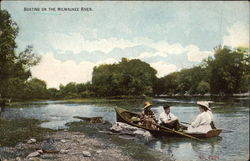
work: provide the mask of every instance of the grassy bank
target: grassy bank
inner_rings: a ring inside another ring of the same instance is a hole
[[[1,118],[0,119],[0,130],[1,128],[0,137],[0,146],[15,146],[18,142],[22,142],[34,137],[39,140],[40,138],[41,140],[43,136],[53,131],[54,130],[39,127],[38,125],[42,122],[34,119],[22,119],[8,120]]]

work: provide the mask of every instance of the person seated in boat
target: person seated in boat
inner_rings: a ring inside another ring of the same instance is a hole
[[[167,127],[171,129],[179,130],[180,128],[180,124],[178,119],[174,114],[170,112],[170,106],[166,104],[166,105],[163,106],[164,111],[160,114],[159,118],[160,122],[160,125],[163,126]]]
[[[212,129],[216,129],[215,125],[213,119],[214,121],[214,119],[211,106],[210,105],[211,101],[204,101],[203,103],[207,105],[208,108],[209,106],[209,109],[207,111],[209,114],[211,118],[211,123],[210,124]],[[201,101],[200,100],[200,102],[201,102]]]
[[[190,133],[206,133],[211,130],[212,130],[211,126],[210,124],[212,120],[210,114],[206,111],[211,110],[209,107],[208,103],[203,101],[198,101],[197,103],[199,106],[200,114],[196,117],[195,121],[192,122],[188,127],[187,132]]]
[[[147,128],[156,129],[157,129],[157,126],[155,125],[157,122],[154,112],[151,110],[152,104],[149,102],[145,102],[144,105],[144,109],[142,113],[140,118],[141,124]]]

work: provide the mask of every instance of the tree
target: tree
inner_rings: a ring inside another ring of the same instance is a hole
[[[179,72],[175,72],[171,73],[167,75],[162,78],[159,79],[162,81],[158,81],[158,85],[157,86],[159,87],[156,87],[162,90],[160,90],[161,92],[157,94],[163,94],[172,95],[178,93],[179,93],[178,87],[178,83],[177,81],[179,77]]]
[[[59,98],[59,94],[58,96],[59,91],[55,88],[51,88],[47,89],[48,96],[50,99],[54,99]]]
[[[60,86],[59,96],[62,98],[77,98],[78,96],[77,91],[77,87],[75,82],[71,82],[69,83],[65,86],[61,85]]]
[[[210,90],[210,86],[208,82],[202,81],[198,84],[196,91],[197,91],[197,93],[204,95],[204,94],[209,92]]]
[[[37,64],[41,58],[32,52],[33,46],[28,46],[24,51],[20,53],[16,53],[17,46],[15,40],[18,33],[18,27],[16,23],[12,20],[8,12],[4,10],[0,10],[0,92],[3,97],[20,97],[24,89],[23,88],[26,80],[31,76],[30,67]]]
[[[207,61],[210,74],[210,81],[211,93],[216,94],[229,94],[245,92],[247,91],[246,86],[245,88],[247,82],[246,79],[249,78],[249,55],[247,54],[247,50],[243,50],[239,48],[237,49],[233,49],[233,50],[226,47],[217,47],[215,50],[214,59],[211,59]]]
[[[187,93],[190,94],[204,94],[209,92],[215,94],[230,95],[234,93],[243,93],[249,91],[250,87],[249,83],[250,77],[250,57],[248,53],[248,48],[242,48],[231,49],[224,47],[218,46],[220,47],[215,48],[215,52],[214,57],[209,57],[203,61],[200,65],[187,69],[183,69],[179,72],[171,73],[164,77],[160,79],[159,84],[155,86],[155,90],[159,92],[156,94],[168,94],[170,95],[178,93],[183,94]],[[159,88],[162,87],[163,89]]]
[[[131,95],[142,95],[144,94],[149,95],[153,95],[153,85],[156,80],[156,70],[154,69],[148,64],[140,60],[136,59],[129,60],[123,57],[122,61],[117,64],[104,64],[94,68],[92,75],[92,83],[94,88],[94,92],[99,96],[108,96]]]
[[[25,92],[24,98],[29,99],[42,99],[49,98],[47,90],[47,86],[45,81],[35,78],[34,78],[30,80],[25,83],[25,87],[24,94]]]

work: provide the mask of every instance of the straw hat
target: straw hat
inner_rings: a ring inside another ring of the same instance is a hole
[[[205,107],[209,110],[211,110],[211,108],[209,106],[209,102],[207,101],[198,101],[197,104],[201,106]]]
[[[147,102],[144,103],[144,109],[145,109],[152,106],[152,104],[151,103],[147,101]]]

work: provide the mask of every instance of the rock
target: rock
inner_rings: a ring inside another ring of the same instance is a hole
[[[43,152],[43,150],[39,149],[41,150],[37,150],[37,153],[38,151],[41,155]]]
[[[16,157],[15,160],[17,161],[21,161],[21,158],[20,157]]]
[[[36,157],[40,155],[40,153],[36,151],[36,152],[31,153],[26,157],[29,158]]]
[[[153,138],[152,134],[148,131],[141,129],[137,129],[139,130],[134,131],[134,134],[141,136],[147,140],[148,141],[153,139]]]
[[[130,138],[131,140],[131,136],[135,136],[146,140],[147,141],[152,140],[154,138],[151,133],[146,130],[132,126],[125,123],[120,122],[116,122],[110,129],[111,131],[121,134],[125,135],[129,135],[130,136],[129,140]]]
[[[97,150],[96,153],[98,154],[102,153],[102,150]]]
[[[44,153],[58,153],[60,151],[57,147],[54,140],[50,138],[48,139],[43,142],[42,141],[41,147],[42,145],[42,149]]]
[[[83,153],[80,152],[76,152],[72,153],[68,153],[71,155],[79,155]]]
[[[91,157],[91,153],[87,151],[83,151],[82,153],[84,157]]]
[[[36,142],[36,139],[33,138],[29,140],[26,142],[29,144],[31,144]]]
[[[59,150],[55,147],[47,147],[43,148],[43,151],[46,153],[57,153],[61,150]]]
[[[44,160],[34,157],[32,157],[27,160],[31,161],[42,161]]]
[[[86,121],[90,123],[103,123],[104,121],[102,117],[92,117],[90,118],[86,117],[74,116],[73,118],[81,119],[82,120]]]
[[[120,122],[116,122],[110,129],[111,131],[116,132],[122,133],[131,134],[139,128],[132,126],[125,123]]]
[[[63,139],[62,138],[61,142],[64,143],[67,141]]]
[[[60,151],[61,154],[66,154],[70,151],[68,150],[66,150],[62,149]]]

